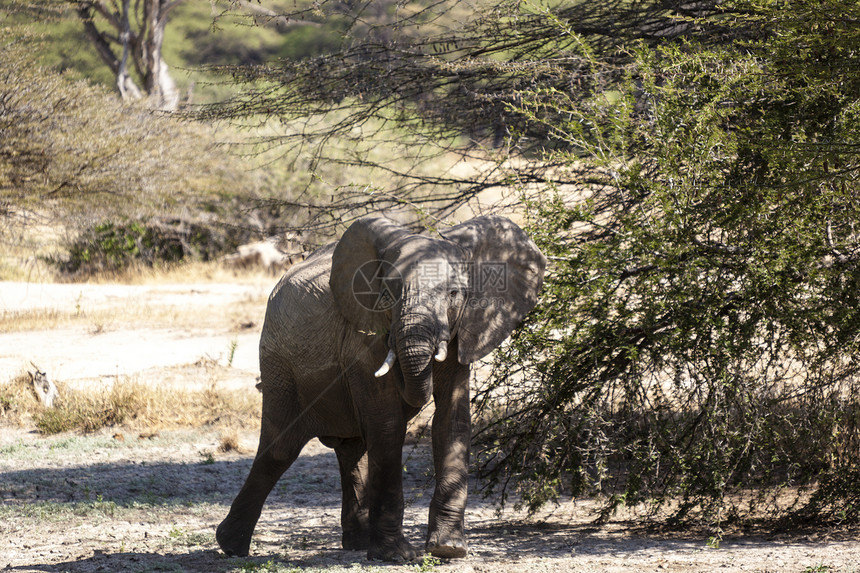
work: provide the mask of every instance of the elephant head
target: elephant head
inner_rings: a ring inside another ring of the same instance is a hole
[[[534,306],[543,280],[546,259],[527,235],[509,219],[497,216],[482,216],[446,230],[437,237],[418,235],[384,217],[366,217],[355,221],[342,236],[333,253],[330,287],[339,310],[355,328],[368,332],[388,332],[389,355],[375,375],[384,376],[396,360],[402,375],[400,391],[405,401],[412,406],[422,406],[432,397],[432,361],[449,359],[447,347],[455,335],[458,341],[456,359],[462,364],[469,364],[488,354],[504,340]]]

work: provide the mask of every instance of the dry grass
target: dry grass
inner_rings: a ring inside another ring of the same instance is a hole
[[[238,450],[237,428],[258,428],[261,412],[261,395],[254,388],[237,390],[221,389],[214,385],[204,389],[185,389],[172,386],[153,386],[126,379],[120,379],[108,387],[79,389],[58,382],[59,398],[55,408],[46,408],[38,402],[25,372],[0,386],[0,421],[10,424],[23,425],[33,424],[39,432],[46,435],[69,431],[92,432],[108,427],[124,427],[131,430],[157,430],[187,427],[216,426],[224,428],[223,451]]]
[[[0,312],[0,332],[18,332],[54,329],[82,325],[87,327],[87,331],[93,334],[104,332],[113,323],[117,320],[116,311],[111,309],[96,309],[92,310],[72,309],[63,310],[55,308],[37,308],[22,310],[8,310]]]
[[[148,328],[166,327],[179,327],[191,325],[197,327],[218,326],[222,321],[222,316],[210,317],[212,324],[207,324],[207,316],[198,310],[172,306],[158,307],[131,301],[120,315],[114,308],[77,309],[39,308],[22,310],[0,311],[0,333],[19,332],[77,327],[83,327],[89,334],[99,334],[124,324],[145,324]],[[227,312],[241,316],[241,309],[230,308]]]
[[[135,285],[140,287],[177,285],[176,294],[187,294],[189,285],[222,284],[260,286],[259,294],[234,302],[217,313],[203,312],[198,308],[181,304],[167,304],[152,298],[156,295],[134,297],[129,294],[119,302],[106,302],[95,305],[79,300],[70,300],[57,306],[20,309],[0,309],[0,333],[82,327],[90,334],[96,334],[126,325],[145,326],[149,328],[170,327],[219,328],[226,324],[231,327],[259,319],[264,311],[269,291],[278,278],[262,271],[243,271],[239,273],[216,263],[197,263],[178,268],[161,270],[141,269],[135,274],[125,274],[121,280],[111,281],[107,275],[90,282],[101,284]]]
[[[98,334],[127,325],[143,325],[147,328],[192,328],[201,329],[222,327],[226,323],[232,332],[246,329],[241,325],[261,319],[264,314],[267,294],[262,294],[259,299],[249,298],[221,309],[217,312],[206,313],[197,308],[178,306],[158,306],[130,300],[121,314],[115,308],[75,309],[39,308],[22,310],[0,311],[0,333],[22,332],[77,327],[83,327],[88,334]]]
[[[220,261],[191,261],[158,266],[132,265],[119,271],[105,271],[88,276],[86,282],[96,284],[115,283],[137,285],[179,284],[216,283],[247,284],[270,284],[278,277],[261,268],[240,268],[228,266]]]

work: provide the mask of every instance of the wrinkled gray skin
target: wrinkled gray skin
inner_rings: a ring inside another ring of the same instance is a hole
[[[418,554],[403,535],[402,451],[407,423],[432,397],[435,402],[432,438],[436,485],[430,508],[426,551],[441,558],[464,557],[468,551],[464,531],[470,437],[469,382],[470,364],[500,344],[535,304],[547,261],[521,229],[504,217],[478,217],[431,238],[416,234],[383,217],[367,217],[354,222],[338,242],[322,248],[288,271],[270,296],[260,346],[261,385],[263,404],[260,444],[250,474],[216,533],[219,545],[227,555],[248,555],[251,537],[268,493],[313,436],[335,449],[341,472],[343,548],[368,550],[368,558],[389,561],[413,560]],[[391,349],[395,360],[387,373],[378,372]],[[479,278],[469,283],[468,272]]]

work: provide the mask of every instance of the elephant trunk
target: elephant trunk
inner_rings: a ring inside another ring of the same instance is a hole
[[[432,359],[437,349],[433,339],[426,333],[410,329],[404,329],[395,337],[394,346],[405,384],[401,390],[404,400],[412,406],[421,407],[429,401],[432,395],[433,386],[432,381]]]

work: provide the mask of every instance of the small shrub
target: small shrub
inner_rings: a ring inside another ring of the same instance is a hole
[[[42,409],[42,405],[38,401],[32,387],[32,383],[27,372],[23,372],[0,385],[0,419],[9,422],[19,423],[28,416]]]
[[[66,431],[77,430],[85,432],[93,432],[105,427],[118,425],[139,415],[145,407],[145,401],[135,385],[123,384],[115,384],[108,392],[96,393],[66,390],[58,407],[44,410],[36,418],[36,427],[43,434],[56,434]]]
[[[222,435],[218,448],[219,453],[241,452],[242,450],[239,444],[237,432],[233,431],[229,433]]]
[[[0,392],[0,417],[5,417],[9,413],[14,411],[16,406],[15,401],[15,397],[11,394],[1,391]]]
[[[213,534],[206,532],[190,532],[176,526],[173,526],[169,532],[168,537],[173,540],[178,545],[189,547],[205,546],[214,543],[215,539]]]
[[[134,221],[125,224],[103,223],[81,233],[72,243],[69,248],[69,258],[60,265],[65,272],[75,273],[83,269],[118,270],[126,267],[133,261],[138,260],[151,263],[157,260],[172,262],[182,258],[182,248],[180,244],[159,240],[152,228],[139,221]]]
[[[248,239],[248,231],[238,231],[204,223],[173,219],[154,218],[147,220],[135,220],[119,222],[105,221],[82,231],[70,241],[66,257],[55,257],[48,260],[66,274],[89,275],[101,273],[122,271],[135,265],[150,267],[190,260],[208,261],[236,249],[240,244]]]
[[[431,573],[435,571],[436,567],[442,564],[442,561],[436,558],[428,554],[424,555],[422,561],[418,564],[414,565],[413,568],[419,573]]]

